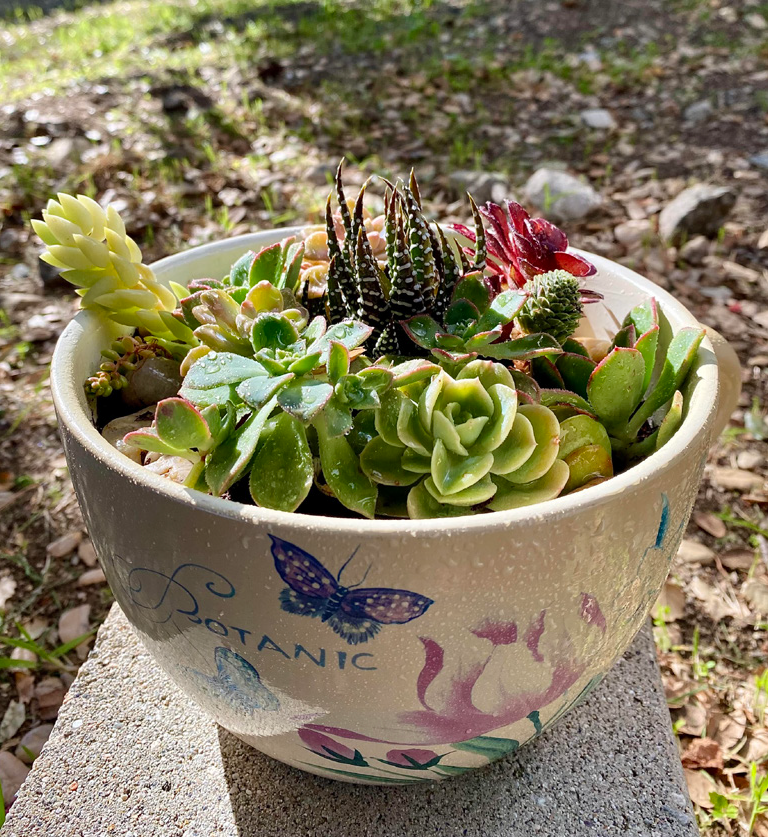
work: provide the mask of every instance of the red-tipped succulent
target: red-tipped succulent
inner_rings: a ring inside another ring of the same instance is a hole
[[[531,218],[528,212],[517,202],[506,200],[505,207],[489,202],[478,209],[488,224],[486,231],[489,269],[497,279],[501,287],[521,287],[534,276],[556,270],[564,270],[579,278],[596,273],[596,268],[584,258],[568,252],[568,239],[561,230],[543,218]],[[475,232],[462,225],[453,225],[454,230],[471,241],[475,242]]]

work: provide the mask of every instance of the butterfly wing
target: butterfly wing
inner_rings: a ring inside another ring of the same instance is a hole
[[[271,535],[272,544],[271,550],[277,572],[293,591],[305,597],[327,599],[331,597],[338,589],[338,583],[331,573],[314,557],[295,545]]]
[[[324,611],[327,599],[305,595],[287,587],[280,592],[279,597],[282,610],[289,613],[311,617],[316,617],[321,615]]]
[[[340,636],[350,644],[355,645],[366,642],[378,633],[381,627],[375,620],[366,617],[358,618],[338,611],[328,619],[328,625]]]
[[[407,590],[383,588],[363,588],[348,592],[341,601],[340,608],[346,616],[359,620],[366,619],[382,624],[404,624],[423,615],[434,602],[430,598]]]

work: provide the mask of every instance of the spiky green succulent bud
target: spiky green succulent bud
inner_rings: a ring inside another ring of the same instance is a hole
[[[557,458],[560,426],[553,412],[540,404],[518,404],[517,385],[509,369],[493,361],[475,360],[463,367],[454,378],[443,368],[429,378],[387,391],[375,416],[378,435],[367,444],[360,457],[361,468],[375,483],[391,486],[411,486],[406,504],[411,519],[471,514],[486,508],[492,510],[508,509],[556,497],[568,479],[568,466]]]
[[[529,334],[540,333],[549,334],[561,342],[573,334],[583,314],[583,306],[578,279],[563,269],[537,275],[523,286],[522,291],[528,294],[528,299],[517,316],[518,322],[523,331]]]
[[[196,342],[189,328],[175,319],[171,313],[177,304],[174,293],[157,281],[151,269],[143,263],[139,247],[127,233],[120,215],[110,204],[105,211],[92,199],[84,195],[75,196],[59,193],[58,201],[50,200],[41,220],[32,220],[32,227],[46,245],[41,260],[61,269],[61,276],[74,285],[81,298],[81,307],[104,312],[113,322],[143,329],[156,337],[184,342],[193,346]]]

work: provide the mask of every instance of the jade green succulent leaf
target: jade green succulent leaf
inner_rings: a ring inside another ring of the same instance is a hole
[[[438,346],[437,336],[442,330],[441,326],[434,318],[427,314],[422,314],[403,321],[402,326],[408,336],[417,345],[425,349],[432,349]]]
[[[680,389],[696,356],[697,352],[705,333],[703,329],[691,328],[682,328],[673,338],[669,346],[661,373],[655,386],[651,391],[642,406],[632,418],[628,426],[629,433],[636,433],[649,418],[672,398],[675,392]]]
[[[332,341],[330,345],[327,367],[328,375],[330,380],[334,385],[341,378],[349,373],[350,365],[350,353],[346,346],[336,341]]]
[[[637,334],[633,324],[626,325],[617,331],[611,343],[611,349],[616,347],[623,348],[633,348],[636,342]]]
[[[592,372],[587,389],[588,399],[598,417],[605,423],[609,430],[625,426],[628,420],[639,404],[643,394],[643,384],[645,377],[645,360],[638,350],[618,347],[611,351]]]
[[[502,476],[493,477],[497,490],[487,508],[492,511],[503,511],[535,504],[557,497],[564,489],[569,476],[568,466],[562,460],[555,460],[549,470],[539,478],[527,483],[518,484],[509,482]]]
[[[243,475],[256,449],[262,431],[267,420],[275,407],[276,399],[272,399],[258,411],[253,413],[220,445],[206,458],[204,475],[208,486],[214,496],[221,496]]]
[[[499,360],[523,360],[545,355],[558,354],[562,351],[558,342],[551,335],[542,333],[540,334],[529,334],[522,337],[499,343],[494,343],[484,348],[482,352],[485,356]]]
[[[568,389],[586,398],[589,382],[597,364],[588,357],[578,354],[564,351],[556,360],[555,365],[563,380],[564,386]]]
[[[266,376],[267,372],[262,364],[252,359],[231,353],[221,353],[211,352],[197,361],[191,366],[184,379],[184,386],[193,389],[206,390],[226,384],[237,384],[246,379],[261,376]]]
[[[296,510],[305,499],[312,485],[314,475],[312,454],[308,444],[305,427],[288,413],[280,413],[263,432],[265,437],[259,445],[250,470],[249,488],[252,497],[259,506],[291,512]]]
[[[377,485],[361,470],[359,458],[344,436],[332,436],[329,431],[326,416],[322,413],[314,425],[317,432],[320,458],[323,476],[328,486],[343,505],[371,520],[375,515],[377,498]]]
[[[560,443],[558,457],[564,459],[580,448],[592,445],[600,445],[610,456],[611,452],[611,443],[607,432],[600,422],[586,415],[576,415],[560,422]]]
[[[477,322],[480,316],[480,312],[473,302],[464,298],[459,298],[450,304],[445,314],[444,321],[447,332],[451,334],[464,335],[467,330]]]
[[[289,373],[284,375],[274,376],[260,376],[247,379],[238,385],[236,391],[238,396],[249,406],[255,409],[259,409],[271,399],[284,387],[296,377]]]
[[[403,447],[390,445],[379,436],[373,436],[365,446],[360,455],[360,466],[365,474],[373,481],[381,485],[396,486],[405,486],[410,485],[420,479],[420,474],[410,471],[403,467]]]
[[[538,479],[547,473],[557,458],[559,447],[559,423],[553,412],[543,405],[519,405],[519,413],[530,422],[533,430],[536,446],[530,456],[515,470],[503,475],[504,479],[515,484],[522,484]]]
[[[255,352],[265,348],[274,349],[285,349],[293,345],[299,338],[298,329],[282,314],[265,313],[259,315],[254,321],[251,333],[251,341]]]
[[[255,258],[256,254],[252,251],[248,251],[235,261],[230,269],[229,280],[230,284],[236,286],[245,286],[249,284],[248,280],[250,267]]]
[[[477,326],[478,331],[485,331],[493,329],[498,326],[510,323],[518,315],[526,300],[526,295],[519,291],[506,290],[495,296],[478,321]]]
[[[326,332],[311,344],[308,348],[309,353],[320,352],[320,363],[327,363],[332,341],[340,343],[350,350],[355,349],[363,344],[373,332],[373,328],[360,322],[351,320],[346,320],[329,327]]]
[[[331,398],[334,392],[334,387],[326,382],[305,377],[289,384],[280,390],[277,396],[277,401],[280,407],[303,423],[308,424],[314,420]]]
[[[553,410],[560,409],[565,409],[571,411],[571,415],[580,414],[584,414],[596,419],[597,418],[594,409],[587,400],[575,393],[561,389],[545,388],[541,390],[541,403]]]
[[[176,447],[161,439],[155,428],[150,427],[130,432],[124,438],[125,443],[141,450],[162,454],[180,456],[184,455],[183,449]],[[195,459],[198,457],[184,457]]]
[[[191,449],[206,450],[211,444],[213,438],[207,423],[198,409],[193,405],[182,398],[175,397],[166,399],[158,403],[155,416],[155,424],[158,435],[162,440],[171,446],[181,450]]]
[[[475,272],[463,276],[456,284],[453,296],[454,303],[462,299],[471,302],[479,315],[487,311],[492,299],[492,293],[488,283],[480,272]]]
[[[682,422],[684,402],[681,392],[676,391],[673,397],[672,403],[658,430],[656,445],[657,450],[667,443],[677,430]]]
[[[580,447],[566,456],[564,460],[569,470],[569,478],[563,490],[566,494],[590,484],[607,479],[613,476],[613,468],[611,452],[606,450],[602,444],[593,444]]]

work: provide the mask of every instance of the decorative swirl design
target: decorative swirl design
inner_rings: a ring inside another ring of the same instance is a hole
[[[165,624],[177,613],[188,617],[195,621],[199,620],[199,606],[197,596],[176,577],[185,570],[196,570],[214,577],[203,585],[210,594],[222,598],[233,598],[236,592],[234,585],[223,575],[203,565],[192,563],[186,563],[177,567],[170,576],[154,569],[138,567],[131,570],[127,579],[127,587],[132,603],[143,610],[159,617],[165,613],[166,600],[173,597],[174,593],[182,592],[188,599],[187,607],[175,606],[168,603],[168,611],[164,618],[150,618],[155,624]],[[161,590],[158,598],[153,597],[149,602],[141,600],[150,577],[166,580],[165,585]]]

